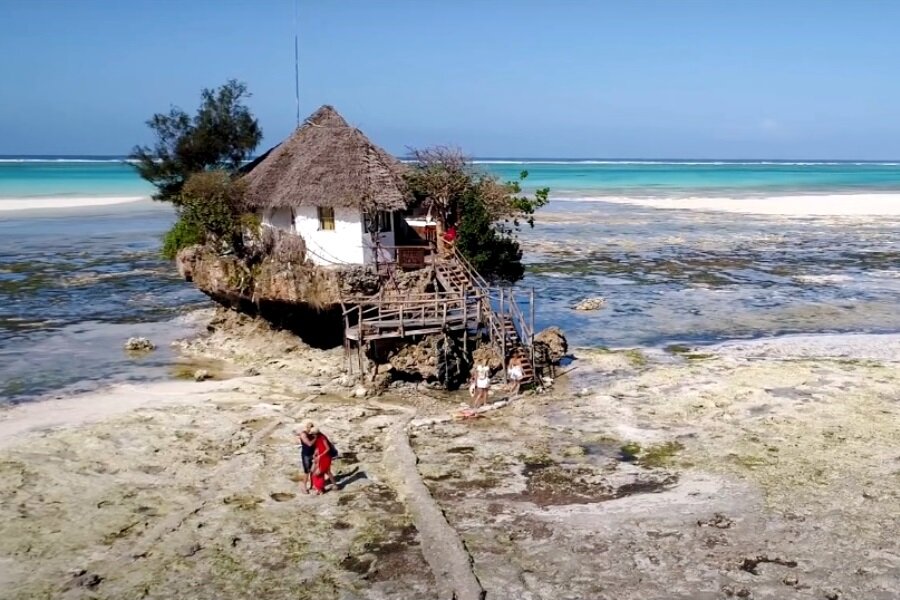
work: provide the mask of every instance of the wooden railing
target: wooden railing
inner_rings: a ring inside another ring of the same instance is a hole
[[[468,331],[473,325],[477,328],[484,327],[493,346],[500,351],[505,360],[509,352],[520,346],[530,354],[532,366],[534,362],[534,331],[519,305],[519,301],[513,288],[493,287],[454,246],[449,256],[463,272],[469,284],[458,291],[410,294],[394,299],[382,296],[349,298],[342,303],[347,343],[346,349],[349,354],[349,340],[355,337],[361,370],[363,363],[361,346],[363,342],[383,338],[430,334],[451,329]],[[534,318],[534,295],[533,290],[529,299],[531,323]],[[463,344],[467,349],[469,334],[463,336]],[[413,246],[420,249],[431,251],[432,246]],[[404,246],[385,247],[398,250]]]
[[[452,293],[418,294],[400,299],[366,299],[353,306],[344,308],[343,314],[345,326],[348,330],[352,327],[351,318],[355,318],[355,324],[359,329],[359,338],[364,338],[367,330],[396,330],[402,338],[410,330],[434,328],[443,328],[447,326],[467,326],[468,321],[480,313],[480,298]]]
[[[534,364],[534,331],[519,306],[515,291],[511,288],[492,288],[485,279],[474,267],[471,262],[454,246],[453,256],[465,271],[474,289],[483,296],[485,300],[482,304],[483,316],[492,342],[498,347],[505,358],[510,349],[507,344],[514,340],[508,340],[502,316],[508,314],[518,336],[518,343],[524,346],[529,352],[532,364]],[[534,318],[534,293],[532,289],[529,301],[531,322]],[[492,307],[497,303],[497,311]]]
[[[489,291],[490,287],[488,283],[474,267],[468,259],[454,246],[452,251],[452,255],[461,266],[469,278],[474,288],[478,289],[486,294]]]
[[[522,342],[526,344],[531,345],[533,338],[533,331],[528,321],[522,312],[517,298],[513,288],[505,288],[505,294],[506,306]],[[503,300],[501,300],[501,314],[503,311]],[[530,303],[533,308],[533,295],[530,300]],[[505,297],[502,293],[501,298]]]
[[[412,270],[422,268],[426,265],[426,257],[434,254],[435,250],[434,244],[421,244],[417,245],[374,245],[369,248],[373,251],[390,251],[393,255],[393,259],[380,256],[376,256],[375,262],[376,262],[379,270],[397,267],[401,269],[408,269]]]

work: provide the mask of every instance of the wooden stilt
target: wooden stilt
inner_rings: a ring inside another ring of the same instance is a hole
[[[530,349],[532,372],[537,376],[535,361],[534,341],[535,331],[535,296],[534,287],[532,287],[530,291],[530,336],[529,345]]]
[[[464,354],[468,357],[468,346],[467,342],[468,338],[468,316],[466,296],[466,292],[463,290],[461,293],[462,306],[463,310],[463,346]]]

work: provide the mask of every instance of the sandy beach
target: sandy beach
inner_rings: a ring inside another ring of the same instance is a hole
[[[27,210],[74,209],[111,206],[150,200],[145,196],[126,196],[124,197],[83,197],[67,198],[63,197],[51,198],[0,198],[0,212],[27,211]]]
[[[597,197],[592,200],[617,204],[633,205],[661,209],[672,209],[706,211],[746,214],[792,216],[855,216],[900,215],[900,194],[825,194],[823,195],[807,195],[735,198],[725,197],[651,198]]]
[[[581,350],[572,373],[559,379],[553,393],[528,397],[471,421],[445,421],[464,397],[410,386],[396,387],[380,398],[354,398],[341,377],[341,352],[314,350],[249,319],[217,320],[213,334],[181,346],[192,359],[225,361],[212,382],[179,381],[123,386],[83,396],[7,408],[0,417],[0,584],[4,598],[333,598],[437,598],[450,575],[434,568],[434,533],[416,519],[417,501],[398,477],[396,433],[401,431],[417,457],[416,473],[470,558],[472,573],[490,598],[772,598],[895,598],[900,561],[896,508],[900,499],[898,336],[808,336],[660,352]],[[293,429],[306,418],[317,421],[343,452],[335,471],[344,488],[317,498],[300,494]]]

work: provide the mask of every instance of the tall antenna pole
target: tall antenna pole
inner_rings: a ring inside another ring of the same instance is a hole
[[[298,0],[294,0],[294,30],[295,28],[294,45],[295,71],[295,88],[296,110],[296,124],[298,128],[300,125],[300,107],[299,84],[299,55],[298,32]]]

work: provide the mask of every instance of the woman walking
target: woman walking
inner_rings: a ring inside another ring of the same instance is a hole
[[[311,473],[312,488],[317,495],[325,492],[326,484],[329,479],[334,490],[338,489],[338,485],[331,471],[331,465],[333,458],[337,457],[337,452],[334,446],[326,436],[313,426],[314,440],[314,450]]]

